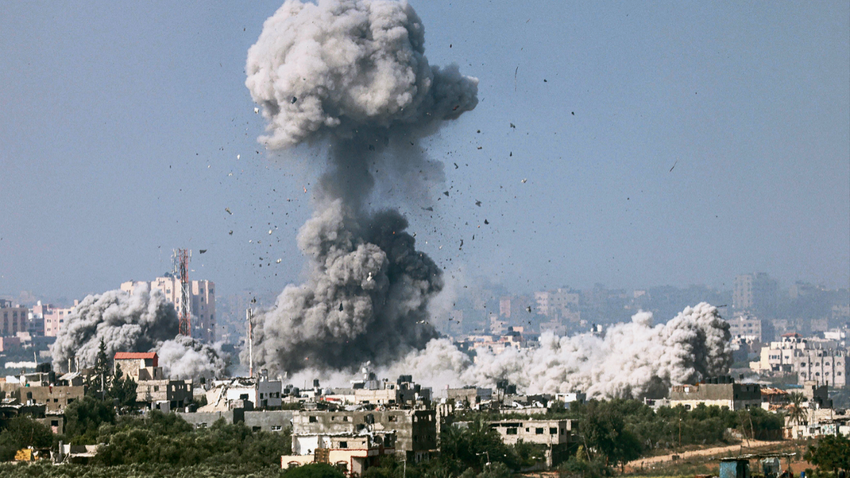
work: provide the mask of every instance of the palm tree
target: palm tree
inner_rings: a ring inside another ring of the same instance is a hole
[[[805,408],[803,407],[803,403],[806,399],[800,392],[792,392],[789,396],[791,403],[786,408],[789,421],[795,425],[797,425],[806,418],[807,414]]]

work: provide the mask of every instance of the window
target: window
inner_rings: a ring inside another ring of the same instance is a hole
[[[550,435],[556,435],[558,432],[558,430],[559,429],[550,427],[549,431]]]
[[[339,447],[342,448],[348,448],[348,446],[347,441],[342,441],[339,443]]]
[[[280,431],[282,430],[282,426],[278,425],[272,425],[271,427],[271,431]]]
[[[318,421],[316,416],[309,416],[309,422],[312,423],[317,423],[317,421]]]
[[[517,428],[509,428],[506,430],[506,434],[509,435],[517,435],[518,431]]]
[[[257,432],[261,431],[262,428],[259,426],[253,426],[252,429],[253,432]]]
[[[388,417],[388,421],[391,422],[396,422],[397,420],[397,416],[391,415]]]
[[[535,431],[536,434],[540,435],[544,433],[544,429],[542,428],[536,428]]]

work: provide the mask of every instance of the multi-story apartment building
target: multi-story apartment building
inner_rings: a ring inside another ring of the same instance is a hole
[[[771,322],[762,320],[756,317],[745,314],[741,314],[728,321],[730,325],[730,333],[732,338],[738,338],[752,341],[767,342],[773,341],[775,330]]]
[[[776,305],[778,286],[777,282],[769,277],[766,273],[757,273],[753,274],[743,274],[736,276],[733,291],[733,308],[737,311],[754,311],[763,313],[765,312],[769,313],[773,311]]]
[[[216,338],[216,321],[215,286],[213,282],[205,280],[191,280],[189,287],[190,296],[189,301],[192,318],[192,336],[199,340],[207,342],[214,342]],[[158,290],[162,292],[168,301],[174,304],[179,315],[182,302],[182,292],[179,279],[175,277],[159,277],[150,282],[140,281],[129,281],[121,284],[121,290],[132,294],[141,284],[147,284],[151,291]]]
[[[793,359],[793,367],[798,375],[798,382],[801,386],[806,382],[813,382],[817,384],[835,387],[843,387],[847,385],[847,374],[850,370],[847,360],[847,354],[844,350],[828,349],[809,349],[807,350],[798,350]]]
[[[26,332],[28,329],[28,317],[29,309],[13,303],[11,301],[0,299],[0,336],[13,336],[20,332]]]
[[[53,337],[57,336],[60,329],[65,322],[66,317],[70,315],[75,307],[79,304],[79,300],[74,300],[74,307],[66,308],[58,308],[50,304],[43,304],[40,300],[37,305],[33,307],[31,315],[43,319],[43,335],[49,337]]]

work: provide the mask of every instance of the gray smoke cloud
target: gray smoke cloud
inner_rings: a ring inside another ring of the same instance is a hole
[[[634,315],[631,322],[612,326],[601,336],[587,334],[560,338],[547,332],[541,336],[539,349],[510,349],[497,356],[484,351],[477,355],[475,363],[445,339],[432,340],[424,350],[411,353],[404,360],[381,372],[389,376],[415,371],[417,380],[437,386],[460,386],[464,385],[493,386],[498,379],[505,379],[529,393],[549,393],[583,391],[590,397],[665,397],[671,385],[689,383],[708,377],[727,374],[732,361],[731,355],[729,326],[718,314],[716,308],[704,302],[685,309],[666,324],[652,325],[652,314],[644,311]]]
[[[202,375],[208,378],[222,375],[226,367],[225,356],[218,345],[202,344],[188,337],[178,336],[178,317],[173,304],[169,303],[162,292],[157,290],[151,291],[147,286],[139,286],[132,294],[118,290],[88,296],[80,302],[66,318],[51,349],[54,366],[57,370],[68,370],[68,360],[76,357],[81,367],[93,367],[102,340],[108,357],[112,358],[116,352],[136,352],[157,351],[159,356],[159,363],[168,377],[180,379],[195,379]]]
[[[388,177],[400,178],[412,195],[424,195],[430,182],[443,180],[443,166],[423,156],[417,141],[437,130],[444,121],[454,119],[477,105],[477,79],[461,75],[455,64],[445,68],[430,66],[424,54],[424,28],[412,7],[405,2],[381,0],[322,0],[316,4],[287,1],[264,25],[263,32],[248,52],[246,85],[268,121],[267,134],[258,139],[269,149],[330,142],[328,164],[314,194],[315,215],[299,230],[298,245],[309,261],[309,277],[304,285],[286,287],[271,310],[261,311],[254,320],[254,362],[274,372],[294,372],[306,368],[353,368],[366,360],[382,365],[423,346],[437,334],[426,322],[428,303],[443,287],[441,270],[429,257],[415,249],[415,239],[405,231],[408,223],[396,210],[369,210],[367,202],[374,190],[376,165],[389,170]]]
[[[211,345],[194,340],[190,337],[178,335],[172,339],[162,342],[156,349],[165,376],[175,379],[185,380],[190,379],[195,380],[202,376],[209,380],[224,376],[228,364],[226,359],[227,354],[222,351],[220,342]]]
[[[120,290],[114,290],[99,294],[89,295],[76,306],[60,328],[51,350],[54,366],[58,369],[65,370],[68,366],[68,359],[76,356],[82,368],[94,366],[101,340],[103,339],[108,357],[113,357],[116,352],[126,352],[147,351],[155,347],[159,342],[174,338],[178,331],[178,318],[173,305],[167,302],[161,291],[151,291],[145,287],[139,287],[133,295]]]

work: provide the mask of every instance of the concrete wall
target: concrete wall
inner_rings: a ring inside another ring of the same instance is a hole
[[[293,434],[306,435],[323,435],[335,433],[357,433],[365,429],[371,429],[375,431],[384,431],[395,430],[397,435],[396,448],[397,453],[403,453],[413,461],[426,456],[428,452],[437,448],[437,424],[435,410],[377,410],[371,411],[337,412],[311,411],[302,411],[293,413]]]
[[[245,425],[255,430],[259,430],[273,432],[278,432],[292,428],[293,411],[289,410],[281,410],[267,411],[263,411],[248,411],[244,412],[244,419]]]
[[[212,426],[219,419],[224,419],[227,423],[242,422],[248,427],[255,431],[280,432],[291,428],[292,424],[293,411],[286,410],[266,411],[245,411],[242,409],[235,409],[232,410],[216,412],[176,413],[183,419],[197,428],[204,428]]]

